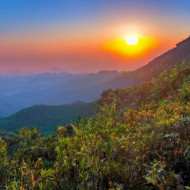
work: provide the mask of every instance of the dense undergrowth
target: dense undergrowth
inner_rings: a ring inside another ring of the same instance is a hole
[[[76,123],[63,127],[59,126],[54,134],[44,137],[35,129],[22,128],[16,136],[8,136],[0,140],[0,189],[19,190],[29,189],[33,190],[38,189],[42,190],[57,189],[73,190],[71,189],[87,190],[100,189],[98,190],[117,189],[149,190],[158,189],[163,190],[184,188],[189,189],[190,173],[190,104],[189,100],[190,96],[190,67],[182,64],[169,69],[163,73],[157,78],[140,86],[136,86],[126,89],[108,90],[103,92],[101,99],[97,100],[98,108],[96,116],[87,120],[81,119]]]

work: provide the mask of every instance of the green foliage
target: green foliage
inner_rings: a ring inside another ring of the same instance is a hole
[[[5,180],[6,182],[6,177],[8,174],[8,162],[6,144],[1,138],[0,136],[0,184],[2,184]]]
[[[176,183],[175,182],[174,174],[175,173],[166,171],[166,166],[164,162],[159,162],[155,160],[152,164],[151,166],[146,166],[147,170],[146,168],[147,173],[145,177],[145,178],[149,184],[150,183],[156,186],[159,190],[163,190],[170,186],[172,186]]]
[[[36,128],[30,129],[22,128],[18,134],[10,137],[6,137],[4,141],[0,138],[0,178],[3,189],[27,189],[31,190],[42,189],[66,189],[95,190],[114,189],[151,190],[158,189],[162,190],[171,189],[176,189],[176,175],[181,176],[184,180],[185,188],[188,189],[190,177],[190,106],[188,89],[189,87],[189,69],[186,65],[182,64],[166,71],[156,78],[139,86],[135,86],[127,89],[108,90],[102,93],[102,98],[95,102],[100,105],[95,117],[87,119],[79,118],[78,122],[64,126],[60,125],[57,129],[55,134],[44,137]]]

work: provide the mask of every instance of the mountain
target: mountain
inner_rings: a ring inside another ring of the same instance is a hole
[[[35,105],[31,107],[23,109],[7,118],[0,119],[0,130],[7,131],[14,131],[19,129],[23,126],[32,127],[36,126],[39,130],[44,132],[45,134],[50,133],[52,133],[57,127],[62,125],[64,126],[72,122],[76,121],[79,116],[82,117],[86,117],[91,116],[93,115],[95,111],[95,107],[93,103],[86,103],[78,101],[72,104],[66,104],[57,106],[39,105]]]
[[[102,91],[109,88],[116,88],[112,83],[111,81],[114,77],[118,75],[119,72],[115,71],[101,71],[97,73],[92,73],[82,76],[73,82],[71,86],[69,88],[65,89],[61,87],[54,96],[49,97],[49,99],[47,99],[47,103],[50,104],[61,104],[63,101],[68,102],[74,101],[78,100],[88,102],[94,101],[95,99],[99,98]]]

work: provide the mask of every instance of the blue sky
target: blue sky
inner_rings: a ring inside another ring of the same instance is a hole
[[[176,19],[183,19],[182,22],[190,20],[190,0],[161,0],[157,1],[149,0],[100,0],[38,0],[0,0],[0,26],[1,31],[7,32],[17,30],[30,29],[34,29],[35,27],[39,27],[39,25],[53,24],[55,22],[60,22],[64,25],[74,22],[78,22],[87,21],[91,22],[91,19],[98,17],[98,15],[108,14],[110,10],[111,11],[120,9],[124,12],[130,9],[142,9],[146,11],[153,12],[160,14],[169,15],[172,23]]]

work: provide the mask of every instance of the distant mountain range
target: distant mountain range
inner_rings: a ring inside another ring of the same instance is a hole
[[[98,98],[102,91],[108,88],[112,88],[112,84],[108,82],[119,73],[116,71],[101,71],[97,73],[81,74],[73,74],[65,73],[57,74],[45,73],[33,75],[25,76],[5,76],[0,77],[0,118],[8,116],[24,108],[32,106],[37,104],[58,105],[72,103],[78,100],[81,101],[90,102]]]

